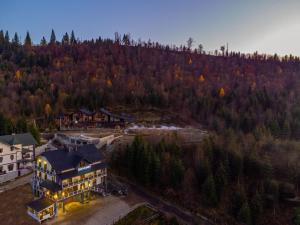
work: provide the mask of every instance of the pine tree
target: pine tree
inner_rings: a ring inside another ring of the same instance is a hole
[[[294,215],[292,220],[294,225],[300,225],[300,208],[296,208],[294,212]]]
[[[12,43],[16,45],[19,45],[20,43],[19,37],[16,31],[13,39],[12,38]]]
[[[217,205],[218,201],[216,193],[215,184],[214,179],[212,175],[210,175],[206,180],[203,185],[202,187],[202,191],[205,203],[209,206],[214,207]]]
[[[40,143],[40,134],[39,130],[35,124],[30,124],[28,128],[29,133],[30,132],[37,142],[38,143]]]
[[[27,31],[24,43],[26,47],[27,45],[29,48],[32,44],[30,35],[28,31]]]
[[[160,161],[159,157],[157,156],[155,152],[153,152],[151,157],[150,170],[151,175],[150,180],[151,178],[151,184],[155,186],[158,185],[159,181],[160,173],[161,168]]]
[[[56,36],[54,30],[52,29],[51,33],[50,42],[48,43],[52,44],[56,44]]]
[[[66,32],[62,39],[62,44],[67,44],[65,45],[69,44],[69,36],[67,32]]]
[[[48,43],[47,42],[44,36],[43,36],[41,40],[40,45],[44,46]]]
[[[71,45],[72,44],[76,44],[76,40],[75,35],[73,30],[72,29],[70,40]]]
[[[9,35],[8,31],[6,31],[4,39],[5,39],[5,43],[9,43],[10,41]]]
[[[256,222],[262,214],[264,209],[263,208],[263,204],[264,206],[263,200],[259,192],[256,192],[256,193],[252,198],[250,203],[250,207],[252,215],[252,220],[255,225],[256,223]]]
[[[238,220],[248,225],[251,225],[251,212],[247,202],[244,202],[238,214]]]
[[[220,165],[217,170],[215,176],[215,181],[216,191],[219,201],[222,195],[223,190],[224,190],[228,183],[228,177],[227,172],[223,164],[220,164]]]
[[[177,188],[181,183],[183,179],[184,173],[184,168],[182,164],[181,160],[177,159],[173,159],[171,163],[171,183],[174,188]]]
[[[0,45],[4,44],[5,43],[5,39],[3,30],[1,30],[0,33]]]

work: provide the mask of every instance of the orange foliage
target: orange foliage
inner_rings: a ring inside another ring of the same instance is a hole
[[[20,70],[17,70],[15,74],[16,79],[19,80],[20,79],[22,75]]]
[[[225,91],[223,87],[221,89],[220,87],[219,94],[220,97],[224,97],[225,95]]]
[[[51,106],[50,105],[50,104],[47,103],[45,106],[44,110],[46,115],[47,115],[48,118],[50,114],[51,114],[52,110]]]
[[[205,81],[205,79],[203,75],[201,75],[198,77],[198,81],[203,82]]]
[[[112,82],[109,78],[106,83],[108,87],[111,87],[112,86]]]

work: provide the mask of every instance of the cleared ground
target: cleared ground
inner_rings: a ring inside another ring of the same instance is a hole
[[[32,219],[27,215],[26,208],[25,204],[33,200],[33,197],[30,185],[26,184],[6,191],[1,193],[0,196],[0,224],[7,225],[35,225],[39,224]]]
[[[59,212],[60,214],[56,219],[46,221],[44,224],[67,225],[105,225],[111,224],[131,211],[134,206],[142,202],[143,201],[134,195],[129,193],[129,195],[125,197],[114,197],[116,196],[100,197],[100,196],[84,205],[77,202],[73,202],[66,205],[66,213]],[[27,185],[22,185],[4,192],[0,193],[0,225],[35,225],[40,224],[27,215],[26,203],[32,201],[33,197],[30,185],[26,184]]]

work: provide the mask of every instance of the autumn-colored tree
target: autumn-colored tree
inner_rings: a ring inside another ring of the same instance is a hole
[[[225,91],[223,87],[222,88],[221,87],[219,91],[219,95],[222,99],[225,95]]]
[[[50,105],[51,104],[46,103],[48,104],[45,105],[44,112],[47,118],[49,118],[50,114],[52,113],[52,109]]]
[[[201,75],[198,77],[198,81],[203,82],[205,81],[205,79],[203,75]]]

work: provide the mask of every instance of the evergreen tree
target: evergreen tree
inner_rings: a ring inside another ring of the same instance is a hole
[[[251,212],[247,202],[244,202],[238,214],[238,219],[239,221],[244,223],[248,225],[251,225]]]
[[[255,225],[257,221],[262,214],[264,209],[263,208],[263,200],[259,192],[255,192],[257,193],[252,197],[250,204],[250,207],[252,215],[252,221]]]
[[[206,180],[203,185],[202,187],[202,191],[205,203],[208,206],[215,207],[217,205],[218,201],[216,192],[214,179],[212,175],[210,175]]]
[[[161,168],[160,161],[159,157],[157,156],[155,152],[153,152],[151,157],[150,170],[151,174],[150,181],[151,179],[151,184],[155,186],[156,184],[157,186],[159,182],[160,172]]]
[[[62,39],[62,44],[69,44],[69,36],[67,32],[66,32]]]
[[[294,212],[294,215],[292,220],[294,225],[300,225],[300,208],[296,208]]]
[[[216,191],[219,201],[222,195],[223,190],[224,190],[228,183],[228,177],[227,172],[223,164],[220,164],[220,165],[217,170],[215,175],[215,179]]]
[[[232,206],[230,210],[231,210],[231,214],[236,218],[238,217],[240,210],[244,204],[247,200],[243,187],[238,187],[237,190],[232,193],[231,200],[231,204]]]
[[[48,43],[52,44],[56,44],[56,36],[54,30],[52,29],[51,33],[50,42]]]
[[[29,133],[30,132],[37,142],[38,143],[40,143],[40,134],[39,130],[35,124],[30,124],[28,128]]]
[[[6,31],[4,39],[5,39],[5,43],[9,43],[10,41],[9,35],[8,31]]]
[[[20,43],[19,37],[16,31],[15,34],[12,40],[12,43],[16,45],[19,45]]]
[[[171,183],[174,188],[177,188],[181,183],[183,179],[184,173],[184,168],[182,164],[181,160],[173,158],[171,162],[171,179]]]
[[[29,48],[32,44],[30,35],[28,31],[27,31],[24,43],[26,45],[24,46],[29,46]]]
[[[75,35],[73,30],[72,29],[70,40],[71,45],[72,44],[76,44],[76,40]]]
[[[5,43],[5,39],[3,30],[1,30],[0,33],[0,45],[3,45]]]
[[[40,45],[44,46],[48,43],[47,42],[44,36],[43,36],[40,42]]]
[[[204,184],[203,183],[207,178],[211,172],[211,168],[209,160],[206,158],[199,162],[199,164],[197,166],[197,174],[200,184]]]

